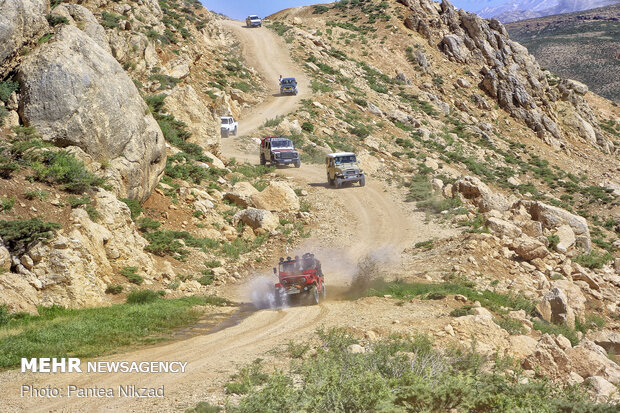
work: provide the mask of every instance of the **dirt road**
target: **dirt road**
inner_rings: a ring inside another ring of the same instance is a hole
[[[291,339],[298,340],[309,336],[321,325],[351,325],[363,317],[364,309],[351,302],[328,301],[319,306],[257,311],[237,325],[209,335],[196,337],[159,346],[101,358],[107,361],[188,361],[186,372],[182,374],[111,374],[45,374],[29,375],[13,371],[0,374],[0,385],[3,389],[1,411],[63,411],[70,412],[121,411],[126,412],[181,411],[199,401],[222,397],[222,386],[239,365],[244,365],[260,357],[277,363],[277,353]],[[370,180],[365,188],[353,187],[336,190],[324,186],[325,176],[322,165],[304,165],[299,169],[281,169],[280,173],[288,175],[300,185],[307,185],[324,204],[334,206],[333,212],[323,211],[324,216],[332,218],[341,235],[340,239],[327,238],[320,231],[307,242],[312,245],[327,247],[338,246],[323,267],[330,278],[328,283],[337,284],[346,280],[342,266],[380,248],[386,248],[398,254],[410,243],[429,238],[428,234],[436,230],[423,224],[423,218],[404,209],[401,202],[385,190],[382,183]],[[310,97],[309,82],[301,70],[291,61],[285,45],[277,35],[265,28],[245,29],[240,22],[226,22],[225,26],[239,37],[243,45],[248,63],[261,72],[268,86],[276,93],[278,75],[295,76],[300,82],[300,94],[295,97],[271,96],[257,108],[240,119],[240,135],[249,135],[267,119],[289,113],[301,99]],[[134,385],[138,387],[165,387],[165,398],[118,398],[118,385]],[[20,397],[20,389],[25,383],[39,388],[50,386],[59,388],[65,397],[53,398]],[[69,384],[85,388],[114,388],[115,397],[66,397]],[[222,140],[222,151],[226,156],[257,161],[257,153],[245,153],[236,146],[236,137]],[[425,317],[424,309],[419,309],[418,317]],[[241,285],[239,292],[248,288]]]

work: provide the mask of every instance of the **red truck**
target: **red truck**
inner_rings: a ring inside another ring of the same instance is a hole
[[[293,143],[290,139],[283,137],[277,137],[270,136],[261,138],[260,153],[260,164],[264,165],[268,162],[274,165],[283,165],[292,164],[297,168],[301,167],[301,162],[299,153],[295,148]]]
[[[273,268],[274,273],[278,276],[279,282],[275,284],[276,307],[281,307],[285,300],[291,303],[306,303],[310,305],[317,305],[320,301],[326,299],[326,292],[323,274],[320,261],[314,257],[314,254],[306,253],[300,259],[298,256],[294,257],[280,258],[278,268]]]

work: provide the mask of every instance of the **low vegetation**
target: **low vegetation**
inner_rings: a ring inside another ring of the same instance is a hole
[[[127,300],[138,304],[129,303],[96,308],[71,309],[55,306],[38,308],[39,315],[34,316],[22,313],[0,316],[0,368],[9,368],[19,365],[21,357],[93,357],[131,346],[155,343],[169,338],[172,330],[192,323],[197,320],[201,313],[195,306],[206,305],[227,305],[226,301],[199,296],[174,299],[151,299],[154,293],[159,298],[158,293],[152,291],[148,293],[141,292],[131,292]]]
[[[526,382],[521,381],[521,371],[517,363],[509,359],[487,360],[473,349],[452,349],[441,352],[435,349],[427,336],[392,336],[372,344],[362,343],[342,329],[331,329],[317,333],[319,343],[316,356],[292,364],[288,370],[266,373],[259,359],[237,373],[226,387],[229,392],[244,395],[237,404],[227,406],[227,411],[240,413],[251,412],[362,412],[366,411],[387,412],[445,412],[449,411],[496,412],[518,411],[555,412],[563,411],[616,412],[616,406],[603,403],[595,404],[582,388],[550,384],[546,379],[533,378]],[[356,354],[349,353],[348,345],[363,344],[367,352]]]

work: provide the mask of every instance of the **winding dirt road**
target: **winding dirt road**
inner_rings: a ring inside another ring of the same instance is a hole
[[[347,316],[342,314],[343,305],[350,310],[354,304],[328,300],[319,306],[257,311],[236,325],[209,335],[199,336],[158,346],[100,358],[107,361],[188,361],[186,372],[182,374],[90,374],[23,374],[17,371],[6,372],[0,375],[3,402],[0,411],[7,412],[61,411],[66,412],[130,412],[181,411],[201,400],[213,400],[215,394],[222,394],[222,386],[239,367],[259,358],[268,358],[277,363],[273,350],[282,349],[288,341],[308,337],[320,326],[346,322]],[[413,216],[403,208],[399,201],[386,192],[382,184],[371,179],[365,188],[353,187],[336,190],[324,186],[325,174],[322,165],[304,165],[299,169],[280,169],[280,173],[291,176],[298,183],[309,185],[326,202],[340,205],[346,210],[336,221],[346,236],[341,243],[344,247],[334,253],[336,258],[323,265],[330,278],[328,285],[339,282],[342,262],[353,262],[376,249],[386,246],[399,253],[405,246],[428,237],[417,232],[424,225],[421,218]],[[290,58],[286,46],[278,36],[266,28],[245,29],[240,22],[230,21],[223,24],[240,38],[247,61],[263,75],[267,86],[277,92],[277,80],[279,75],[296,77],[300,84],[300,95],[293,97],[269,96],[261,105],[240,119],[240,135],[250,135],[268,119],[291,112],[301,99],[310,97],[309,80]],[[118,385],[131,385],[138,387],[165,387],[165,398],[118,398]],[[59,388],[65,396],[61,398],[20,397],[20,389],[25,383],[39,388],[50,386]],[[115,397],[67,397],[66,387],[70,385],[87,388],[114,388]],[[257,162],[257,153],[245,153],[236,146],[236,137],[222,140],[222,152],[227,156]],[[320,233],[308,241],[313,245],[327,245]]]

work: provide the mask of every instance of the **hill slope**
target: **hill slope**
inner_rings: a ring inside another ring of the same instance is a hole
[[[504,23],[514,22],[527,19],[574,12],[582,11],[617,3],[617,0],[526,0],[517,2],[513,1],[507,2],[499,6],[484,8],[477,13],[484,18],[495,18]]]
[[[506,27],[512,38],[527,47],[542,66],[559,75],[576,79],[588,85],[596,93],[620,103],[620,36],[620,4],[581,12],[545,17],[507,24]]]

